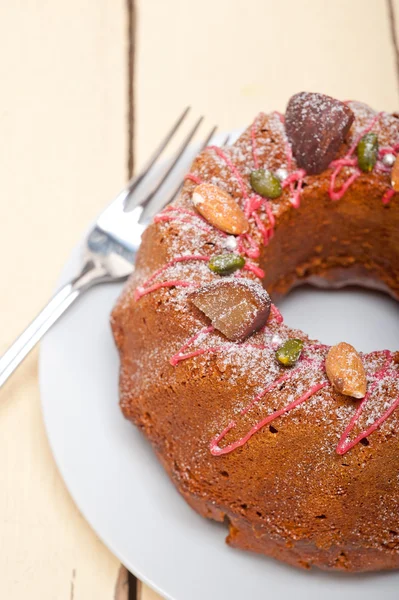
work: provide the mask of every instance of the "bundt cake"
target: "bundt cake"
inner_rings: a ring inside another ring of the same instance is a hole
[[[399,353],[378,350],[365,355],[343,341],[332,348],[309,338],[304,332],[287,327],[275,303],[293,287],[307,282],[328,287],[352,283],[380,288],[399,299],[399,120],[397,114],[378,113],[364,104],[352,101],[341,102],[325,95],[303,92],[291,97],[285,114],[259,114],[234,145],[227,147],[208,146],[194,161],[178,199],[159,213],[144,234],[135,269],[113,311],[111,319],[114,337],[120,354],[120,405],[124,415],[144,432],[181,495],[202,516],[229,524],[228,544],[238,548],[259,552],[296,566],[349,571],[399,568]],[[340,314],[327,314],[326,319],[339,320]]]

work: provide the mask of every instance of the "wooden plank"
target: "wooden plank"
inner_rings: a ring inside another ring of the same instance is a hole
[[[396,110],[398,105],[398,89],[395,60],[389,24],[387,4],[381,0],[336,0],[332,2],[275,0],[202,0],[198,6],[179,0],[160,2],[156,0],[138,0],[138,31],[136,85],[136,160],[140,165],[168,126],[185,105],[191,105],[226,131],[249,123],[260,110],[284,109],[288,99],[293,93],[304,90],[325,92],[342,99],[360,99],[379,109]],[[159,597],[143,584],[140,596],[142,600],[154,600]],[[396,12],[399,16],[399,0],[394,0]]]
[[[136,139],[137,159],[140,164],[159,138],[160,133],[188,103],[226,130],[246,125],[259,110],[284,109],[288,99],[292,94],[303,89],[324,92],[343,99],[358,98],[378,108],[392,110],[396,109],[398,97],[386,4],[380,0],[336,0],[332,2],[305,0],[300,2],[264,0],[235,0],[234,4],[229,0],[204,0],[194,11],[191,2],[146,0],[139,0],[136,87]]]
[[[0,221],[2,225],[0,240],[2,275],[0,302],[2,317],[1,353],[49,298],[62,266],[90,220],[109,201],[125,180],[127,171],[126,76],[126,9],[124,0],[71,0],[64,2],[26,0],[0,4],[0,32],[2,51],[0,56],[1,98],[0,123]],[[76,509],[61,480],[48,447],[41,416],[37,378],[37,354],[35,350],[0,393],[0,597],[10,599],[73,600],[112,600],[120,565],[99,540]]]

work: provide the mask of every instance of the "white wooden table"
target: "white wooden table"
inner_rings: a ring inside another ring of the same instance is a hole
[[[66,2],[46,0],[24,0],[0,3],[0,136],[0,191],[1,321],[0,354],[49,298],[61,268],[89,221],[115,194],[127,178],[134,154],[138,167],[180,110],[188,103],[227,130],[248,123],[259,110],[283,109],[290,95],[304,89],[329,93],[340,98],[359,98],[380,109],[395,110],[398,106],[398,74],[386,0],[279,0],[200,0],[137,0],[134,12],[131,0],[70,0]],[[37,354],[35,350],[0,393],[0,598],[42,600],[127,599],[126,574],[77,511],[57,471],[47,443],[40,410],[37,377]],[[156,595],[143,585],[139,591],[141,600],[155,599]],[[136,21],[133,54],[132,47],[132,20]],[[399,0],[394,1],[399,20]]]

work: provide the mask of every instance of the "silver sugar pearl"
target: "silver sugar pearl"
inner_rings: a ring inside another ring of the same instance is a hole
[[[382,159],[383,164],[387,167],[392,167],[395,162],[396,158],[394,154],[390,153],[386,154],[385,154]]]
[[[224,241],[224,248],[228,250],[232,250],[232,251],[237,249],[237,239],[233,236],[228,236]]]
[[[288,177],[288,171],[284,168],[280,168],[276,170],[275,174],[278,179],[282,182]]]

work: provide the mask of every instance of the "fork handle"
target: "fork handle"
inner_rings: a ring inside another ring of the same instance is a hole
[[[61,316],[74,301],[85,291],[104,276],[104,270],[92,264],[87,263],[81,272],[77,277],[66,284],[56,293],[45,307],[19,337],[15,341],[0,359],[0,388],[28,354],[50,328]]]
[[[15,341],[0,359],[0,388],[22,361],[48,330],[74,301],[80,295],[81,291],[74,288],[72,283],[68,283],[57,292],[45,307],[19,337]]]

